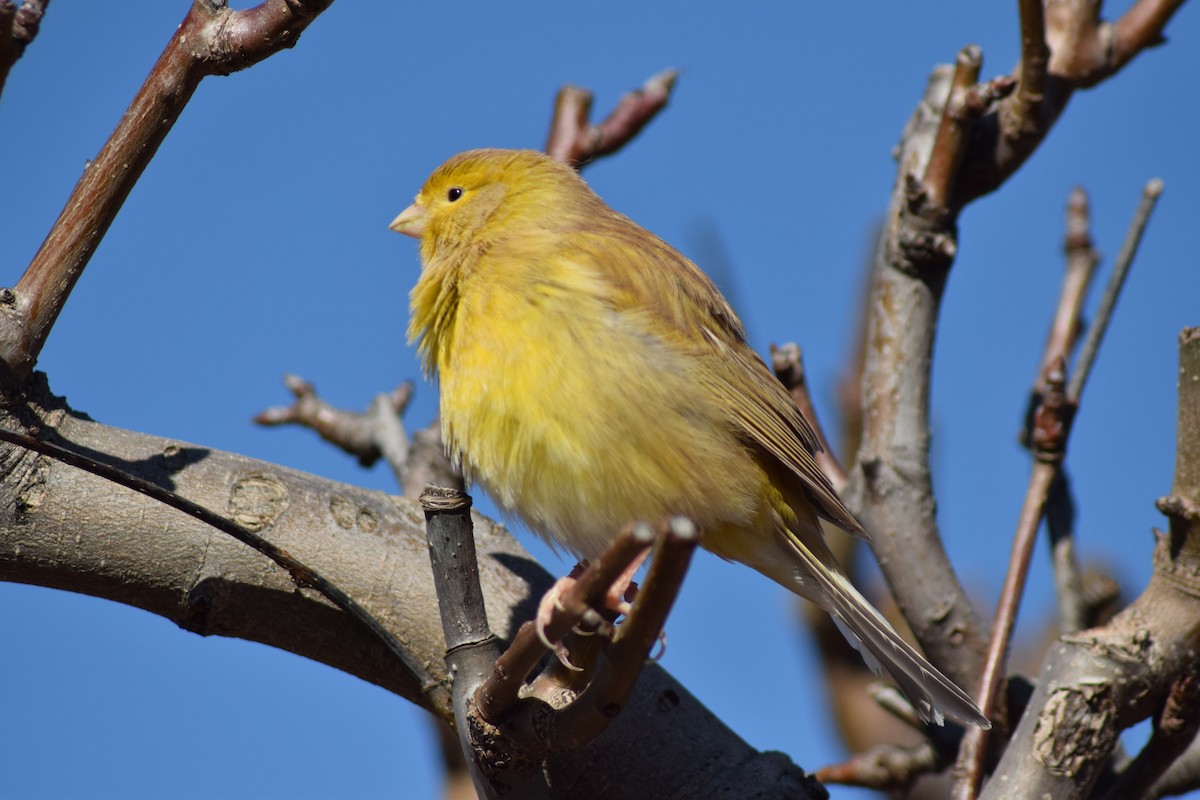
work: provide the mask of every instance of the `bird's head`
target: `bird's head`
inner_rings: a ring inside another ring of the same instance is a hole
[[[389,226],[391,230],[421,239],[424,257],[466,244],[484,245],[504,233],[516,232],[527,224],[545,227],[549,221],[573,216],[572,212],[598,199],[572,169],[537,151],[482,149],[464,152],[451,158],[432,173],[410,206],[398,215]]]

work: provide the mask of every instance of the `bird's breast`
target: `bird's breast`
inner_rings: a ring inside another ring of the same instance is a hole
[[[752,516],[757,501],[750,472],[756,468],[743,445],[731,433],[718,406],[697,392],[688,355],[668,345],[635,310],[615,309],[600,296],[552,281],[515,288],[499,285],[470,287],[461,296],[453,326],[454,346],[439,365],[443,433],[469,479],[481,483],[503,508],[520,516],[533,530],[579,556],[595,557],[625,524],[634,519],[658,520],[672,514],[685,514],[713,527]]]

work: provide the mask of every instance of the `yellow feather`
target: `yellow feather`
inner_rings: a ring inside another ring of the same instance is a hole
[[[539,535],[581,557],[595,557],[628,521],[686,515],[700,525],[703,546],[724,558],[741,561],[827,609],[859,647],[893,676],[927,719],[944,714],[972,724],[987,724],[969,697],[904,643],[843,576],[822,536],[820,519],[861,533],[816,463],[817,438],[789,396],[746,342],[743,327],[711,281],[691,262],[657,237],[606,206],[571,169],[533,151],[479,150],[458,155],[436,170],[392,228],[421,238],[422,273],[411,294],[410,339],[417,342],[425,368],[440,379],[443,438],[469,480],[480,482],[503,508],[519,516]]]

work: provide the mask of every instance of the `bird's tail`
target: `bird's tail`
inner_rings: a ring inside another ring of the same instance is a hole
[[[756,567],[791,590],[815,602],[830,613],[838,628],[876,674],[883,672],[895,681],[923,720],[943,724],[945,717],[987,729],[990,723],[967,693],[933,666],[911,645],[899,636],[887,621],[855,588],[838,567],[819,530],[819,525],[814,518],[815,535],[804,537],[813,542],[812,550],[794,530],[780,530],[782,542],[791,557],[790,571],[777,564],[769,570]]]

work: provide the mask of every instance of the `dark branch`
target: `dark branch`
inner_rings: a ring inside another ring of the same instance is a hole
[[[18,7],[10,0],[3,0],[0,4],[0,93],[2,93],[8,75],[13,65],[23,54],[26,48],[36,37],[49,0],[26,0]]]

